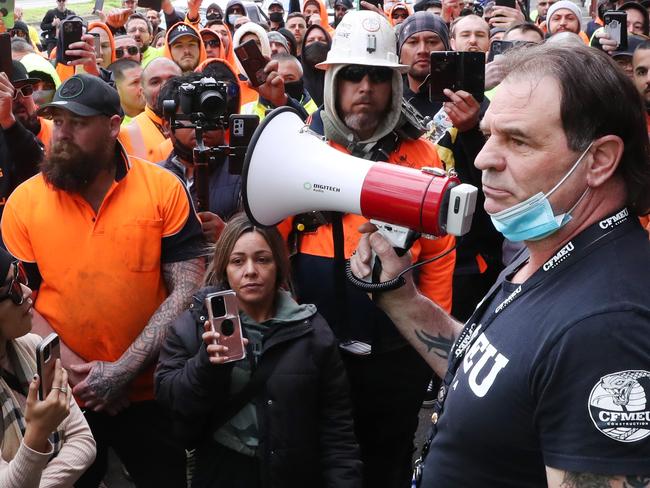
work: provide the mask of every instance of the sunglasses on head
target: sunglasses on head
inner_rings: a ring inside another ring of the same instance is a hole
[[[339,71],[339,77],[344,80],[356,83],[360,82],[367,75],[372,83],[383,83],[392,80],[393,74],[392,69],[385,67],[358,65],[347,65]]]
[[[136,46],[129,46],[125,48],[121,47],[115,49],[116,56],[117,60],[125,55],[125,49],[129,55],[134,56],[139,53],[139,48]]]
[[[209,40],[205,40],[204,43],[206,47],[215,48],[219,47],[220,45],[220,41],[217,39],[211,39]]]
[[[14,94],[13,99],[15,100],[17,99],[19,94],[23,96],[24,97],[28,97],[32,95],[34,90],[32,85],[24,85],[23,87],[17,88]]]
[[[21,285],[27,286],[28,282],[27,276],[22,265],[19,261],[15,261],[10,264],[13,270],[13,275],[8,285],[8,291],[4,294],[0,295],[0,301],[10,298],[14,304],[19,305],[23,304],[25,297]]]

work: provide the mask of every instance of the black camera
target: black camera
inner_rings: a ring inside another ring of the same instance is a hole
[[[190,114],[200,112],[211,118],[220,117],[226,114],[227,107],[228,95],[226,82],[220,81],[216,81],[212,78],[203,78],[200,80],[182,84],[179,88],[179,95],[181,111],[185,114]]]

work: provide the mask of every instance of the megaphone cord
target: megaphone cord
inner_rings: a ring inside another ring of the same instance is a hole
[[[460,239],[456,239],[456,242],[453,247],[431,258],[414,264],[408,267],[401,272],[393,279],[377,283],[370,283],[356,277],[351,270],[350,259],[346,260],[345,269],[346,278],[356,287],[364,291],[372,293],[391,291],[399,288],[406,283],[404,275],[412,270],[424,265],[429,264],[446,256],[457,249]]]

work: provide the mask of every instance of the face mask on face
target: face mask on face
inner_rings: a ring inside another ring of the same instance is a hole
[[[592,146],[593,141],[562,179],[546,194],[540,192],[524,201],[511,207],[490,216],[495,228],[509,240],[515,242],[540,240],[554,233],[568,223],[571,219],[571,213],[588,193],[589,187],[585,190],[576,203],[567,212],[555,215],[549,201],[548,197],[556,191],[576,169]]]
[[[228,20],[229,24],[234,26],[235,22],[242,16],[238,14],[229,14],[228,16]]]
[[[302,79],[290,82],[285,82],[285,93],[292,98],[300,102],[303,96],[304,83]]]
[[[37,106],[40,106],[51,102],[55,93],[55,90],[35,90],[32,95],[33,99]]]
[[[221,20],[222,18],[221,14],[220,14],[217,12],[211,12],[205,16],[208,21],[217,20]]]
[[[270,21],[275,23],[279,23],[283,22],[283,14],[280,12],[272,12],[270,13],[269,14],[269,19]]]
[[[302,54],[302,58],[305,63],[311,67],[313,67],[317,64],[326,60],[327,54],[329,50],[328,44],[324,42],[317,41],[310,44],[305,47]]]

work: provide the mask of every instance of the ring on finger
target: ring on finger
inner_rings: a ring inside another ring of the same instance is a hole
[[[67,388],[63,387],[54,386],[52,387],[53,391],[55,389],[60,391],[65,394],[66,392],[67,394]]]

